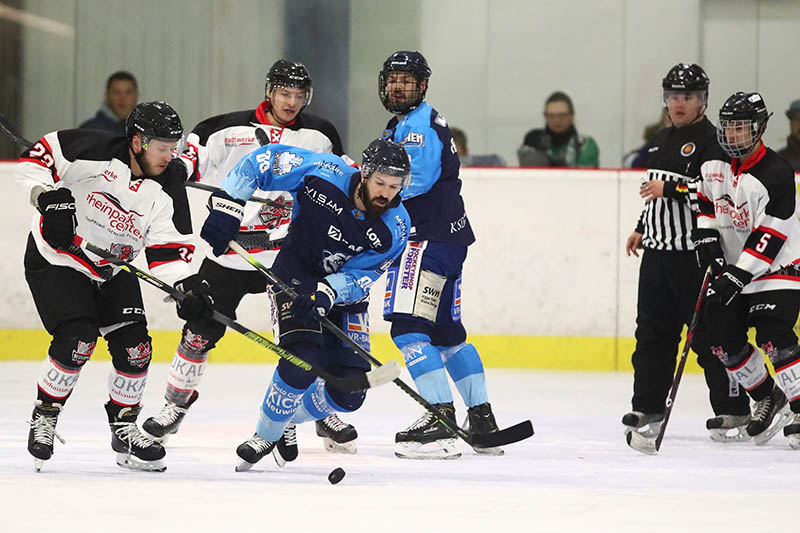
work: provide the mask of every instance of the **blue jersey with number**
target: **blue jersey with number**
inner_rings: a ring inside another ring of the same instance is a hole
[[[257,189],[291,191],[295,197],[293,221],[272,269],[278,277],[293,284],[308,287],[323,278],[337,292],[336,305],[353,311],[365,307],[370,287],[401,253],[408,238],[410,223],[408,213],[402,205],[390,208],[381,217],[369,217],[355,206],[353,198],[361,173],[334,154],[322,154],[280,144],[268,144],[245,156],[229,173],[221,186],[234,199],[248,200]]]
[[[467,246],[474,242],[475,238],[468,220],[460,191],[462,183],[459,177],[460,164],[456,152],[455,145],[445,118],[428,104],[424,102],[400,120],[396,116],[388,123],[385,135],[394,141],[402,143],[411,160],[412,176],[410,186],[402,191],[403,202],[410,216],[413,229],[411,239],[453,243]]]

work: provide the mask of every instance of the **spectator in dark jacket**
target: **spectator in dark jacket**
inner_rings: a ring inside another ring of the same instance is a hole
[[[788,110],[785,112],[790,121],[790,134],[787,138],[787,146],[777,152],[777,154],[786,160],[793,168],[796,172],[800,171],[800,99],[792,102]]]
[[[134,75],[126,71],[119,71],[112,74],[108,79],[106,85],[105,101],[94,117],[86,121],[78,127],[82,128],[108,130],[125,135],[125,122],[128,116],[138,102],[138,84]]]

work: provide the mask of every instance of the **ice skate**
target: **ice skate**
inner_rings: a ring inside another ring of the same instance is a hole
[[[34,459],[34,466],[37,472],[40,471],[45,461],[50,459],[53,453],[54,437],[64,444],[65,440],[57,433],[55,429],[59,415],[62,409],[62,405],[58,403],[44,403],[40,400],[36,400],[34,409],[29,422],[30,426],[28,441],[28,450]]]
[[[395,455],[400,458],[409,459],[455,459],[461,457],[461,452],[457,449],[455,435],[445,427],[427,410],[423,415],[404,431],[398,432],[395,438]],[[452,403],[441,403],[433,405],[455,424],[455,409]]]
[[[316,434],[323,438],[323,443],[326,450],[330,452],[337,453],[355,454],[357,451],[356,440],[358,436],[357,432],[354,426],[343,421],[335,413],[325,418],[315,422]]]
[[[800,450],[800,413],[793,413],[793,417],[790,421],[790,423],[783,428],[784,436],[787,437],[791,449]]]
[[[167,467],[164,463],[165,451],[161,445],[141,432],[136,423],[141,407],[138,405],[121,408],[109,402],[105,404],[109,420],[109,424],[112,434],[111,446],[116,453],[116,461],[119,466],[135,470],[159,472],[165,471]]]
[[[482,404],[474,406],[468,409],[467,416],[462,427],[466,431],[481,435],[495,432],[499,430],[492,411],[490,404],[487,402]],[[484,455],[500,456],[504,455],[504,450],[498,446],[494,448],[473,448],[476,453]]]
[[[273,458],[278,466],[283,468],[287,462],[293,461],[297,458],[298,454],[296,427],[295,423],[289,423],[284,430],[283,435],[272,451]]]
[[[250,470],[254,465],[264,457],[272,452],[273,448],[276,446],[276,442],[265,441],[256,432],[252,437],[238,446],[236,452],[241,461],[234,469],[238,472],[242,472]]]
[[[749,413],[744,415],[730,415],[726,414],[720,415],[710,418],[706,421],[706,427],[709,431],[711,440],[718,442],[727,442],[748,440],[752,437],[746,432],[746,428],[751,421],[751,416]]]
[[[627,435],[630,431],[635,431],[644,437],[649,438],[653,438],[657,437],[664,419],[664,413],[645,413],[638,411],[632,411],[622,416],[622,423],[624,427],[624,433]]]
[[[177,433],[181,423],[190,406],[196,401],[199,396],[198,392],[194,390],[186,403],[180,406],[173,402],[167,401],[160,412],[156,415],[147,419],[143,424],[142,429],[147,435],[155,441],[162,444],[166,443],[170,435]]]
[[[747,434],[752,436],[756,445],[764,445],[787,424],[791,421],[792,414],[789,408],[786,397],[781,389],[775,384],[769,395],[754,404],[751,420],[746,429]]]

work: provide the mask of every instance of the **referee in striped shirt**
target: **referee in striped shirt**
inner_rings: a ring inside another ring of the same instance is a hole
[[[704,273],[698,266],[690,232],[696,225],[695,216],[688,203],[687,183],[699,176],[701,163],[720,149],[716,139],[716,129],[704,115],[707,106],[709,79],[700,65],[680,63],[672,67],[662,81],[663,97],[672,125],[659,132],[651,144],[647,156],[647,179],[641,186],[640,194],[646,201],[635,230],[626,241],[626,254],[639,257],[638,249],[643,249],[639,275],[636,339],[636,347],[632,357],[634,376],[632,411],[622,417],[626,431],[638,431],[647,436],[656,436],[664,417],[665,403],[673,379],[680,336],[684,325],[690,322]],[[698,354],[698,363],[703,367],[715,416],[706,422],[713,440],[730,440],[749,420],[749,402],[745,393],[735,381],[730,380],[724,366],[710,353]]]

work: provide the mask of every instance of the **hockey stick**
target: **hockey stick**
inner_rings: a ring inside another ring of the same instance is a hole
[[[0,129],[13,141],[25,149],[31,148],[33,143],[21,136],[4,115],[0,114]],[[260,197],[254,196],[249,199],[249,201],[262,204],[281,209],[292,209],[291,205]],[[209,192],[218,192],[223,190],[221,188],[193,181],[186,181],[184,186]]]
[[[397,386],[427,410],[449,430],[474,448],[494,448],[514,443],[529,438],[534,432],[532,424],[529,419],[508,428],[487,434],[474,434],[464,430],[421,396],[398,377],[392,380]],[[283,291],[293,300],[297,297],[296,292],[289,286],[281,280],[268,268],[261,263],[233,240],[229,242],[229,247],[246,260],[258,270],[264,274],[269,281]],[[326,317],[320,321],[326,329],[350,347],[361,357],[381,369],[382,363],[356,343],[344,332]]]
[[[303,370],[311,372],[331,383],[334,387],[347,392],[369,389],[385,384],[400,376],[400,364],[387,365],[374,369],[364,374],[346,378],[338,377],[316,366],[309,363],[260,335],[214,309],[213,314],[214,320],[234,330],[271,351],[283,359]],[[136,276],[170,295],[175,301],[182,301],[187,295],[146,272],[98,247],[76,236],[75,245],[105,259],[125,271]]]
[[[4,115],[0,114],[0,129],[7,135],[16,143],[21,146],[27,149],[32,147],[34,143],[32,143],[20,135]]]
[[[629,446],[640,452],[651,455],[656,455],[659,451],[674,404],[694,334],[699,321],[700,311],[705,300],[706,291],[710,281],[712,267],[708,266],[698,296],[681,355],[670,392],[669,396],[666,402],[666,408],[663,421],[655,440],[650,439],[633,430],[626,435],[626,439]]]
[[[291,204],[282,203],[261,197],[253,196],[247,200],[249,201],[264,204],[269,206],[288,210],[292,208]],[[186,181],[184,186],[196,189],[211,192],[219,192],[223,190],[221,188],[197,182],[193,181]]]

